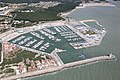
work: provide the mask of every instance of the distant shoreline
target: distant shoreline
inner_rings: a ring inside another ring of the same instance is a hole
[[[105,3],[101,2],[103,3],[88,3],[80,4],[79,6],[75,6],[77,7],[72,10],[67,12],[63,12],[59,14],[61,14],[61,17],[66,16],[70,14],[76,10],[82,8],[92,7],[96,7],[99,6],[97,7],[104,6],[111,6],[115,7],[117,6],[110,3]]]

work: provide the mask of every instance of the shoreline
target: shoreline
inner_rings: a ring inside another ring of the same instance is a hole
[[[76,6],[73,10],[66,12],[62,12],[61,11],[60,16],[64,18],[64,16],[66,16],[70,14],[76,10],[81,8],[94,7],[98,7],[102,6],[100,7],[105,6],[111,6],[116,7],[116,5],[110,3],[106,3],[102,2],[103,3],[96,3],[93,2],[89,3],[79,4],[79,6]]]
[[[33,77],[39,75],[48,74],[46,73],[51,73],[55,72],[60,71],[63,69],[66,69],[67,68],[76,66],[81,65],[92,64],[96,62],[96,63],[108,60],[113,60],[117,58],[112,54],[108,55],[110,56],[107,55],[96,57],[91,58],[83,60],[70,63],[65,64],[61,66],[56,67],[43,70],[40,70],[26,73],[18,75],[11,76],[9,77],[3,78],[0,80],[5,80],[9,79],[7,80],[20,79]]]
[[[33,76],[25,78],[22,79],[26,80],[31,79],[39,77],[46,75],[52,75],[53,73],[53,75],[59,72],[60,71],[64,71],[65,70],[74,68],[79,67],[83,67],[89,65],[95,64],[106,61],[106,62],[109,61],[116,61],[118,59],[116,58],[112,60],[108,60],[98,61],[94,62],[81,65],[78,65],[70,67],[64,68],[60,70],[52,72],[51,72],[44,74],[40,74]],[[20,80],[21,80],[21,79],[20,78]]]
[[[94,3],[90,2],[92,3],[86,3],[79,6],[76,8],[81,8],[92,7],[96,7],[99,6],[97,7],[104,6],[114,6],[114,7],[116,6],[110,3],[103,2],[99,3]]]

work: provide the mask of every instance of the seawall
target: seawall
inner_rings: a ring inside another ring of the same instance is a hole
[[[96,57],[91,58],[79,61],[69,63],[61,65],[61,66],[56,67],[42,70],[39,70],[35,71],[22,74],[18,75],[11,76],[9,77],[3,78],[0,80],[12,80],[17,79],[30,77],[38,75],[40,75],[48,73],[55,72],[61,70],[65,68],[72,67],[74,66],[87,64],[100,61],[110,60],[114,60],[115,58],[116,57],[112,54],[109,55]]]

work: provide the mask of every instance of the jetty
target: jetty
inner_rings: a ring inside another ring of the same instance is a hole
[[[116,59],[115,55],[111,54],[107,54],[109,55],[105,55],[91,58],[83,60],[78,61],[65,64],[55,67],[41,70],[33,71],[34,72],[29,72],[21,74],[8,77],[0,79],[3,80],[13,80],[17,79],[26,78],[30,77],[44,74],[58,71],[62,70],[62,69],[75,66],[80,65],[90,64],[91,63],[104,61],[109,60],[115,60]]]

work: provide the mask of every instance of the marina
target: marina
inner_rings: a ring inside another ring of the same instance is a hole
[[[78,53],[82,50],[78,50],[80,49],[89,47],[99,45],[106,32],[105,30],[99,30],[99,32],[96,28],[92,28],[92,26],[89,26],[81,21],[80,22],[75,20],[72,20],[72,19],[68,22],[66,21],[65,23],[63,22],[64,25],[58,25],[56,27],[53,23],[53,25],[44,27],[38,30],[33,31],[23,34],[20,35],[8,41],[9,42],[17,45],[26,50],[32,51],[35,52],[39,52],[39,54],[44,54],[42,53],[50,54],[55,51],[56,48],[59,49],[65,50],[65,52],[58,52],[57,55],[62,59],[63,63],[66,63],[66,61],[64,62],[67,58],[65,59],[62,58],[66,55],[69,58],[71,58],[70,56],[74,54],[68,51],[73,50],[71,51],[75,54],[77,55],[73,56],[72,60],[69,61],[68,59],[67,63],[68,63],[75,61],[77,61],[89,58],[91,58],[86,56],[87,57],[83,58],[85,55],[82,57],[78,55],[83,55],[83,53],[77,54],[75,53]],[[91,33],[92,31],[96,33],[92,34]],[[86,32],[86,33],[85,34],[82,32]],[[61,44],[64,43],[64,45]],[[45,24],[47,24],[46,22]],[[85,31],[89,31],[87,32]]]
[[[80,22],[73,19],[68,20],[70,21],[61,21],[62,25],[60,24],[54,24],[48,25],[51,23],[44,23],[47,25],[41,24],[43,25],[34,26],[32,30],[30,27],[30,31],[26,32],[21,29],[24,32],[21,32],[21,34],[15,37],[9,39],[6,38],[6,41],[3,42],[6,43],[11,44],[7,46],[15,45],[23,50],[32,51],[30,52],[37,53],[37,57],[41,55],[47,55],[52,56],[53,60],[54,59],[56,63],[57,61],[58,66],[56,64],[53,70],[56,71],[58,67],[59,70],[60,70],[64,68],[73,66],[81,64],[79,65],[81,65],[85,63],[89,63],[89,59],[87,62],[83,60],[85,60],[89,58],[93,58],[98,56],[88,56],[88,54],[79,51],[81,51],[85,48],[95,46],[100,44],[103,38],[106,33],[106,30],[98,30],[95,28],[93,28],[82,21],[80,21]],[[24,68],[20,68],[20,70],[23,72],[19,72],[19,77],[24,74],[22,73],[28,74],[30,70],[31,71],[36,71],[36,67],[34,66],[32,70],[32,67],[29,67],[29,70],[25,67],[25,70]],[[45,25],[40,29],[36,30],[37,27],[42,27],[40,26]],[[25,65],[24,62],[19,65],[24,66],[26,66]],[[39,65],[39,61],[34,61],[38,63],[35,65]],[[42,70],[42,67],[38,67],[38,69]],[[100,60],[106,59],[105,58],[100,58]],[[46,66],[47,68],[49,64],[47,64]],[[30,74],[29,74],[29,76],[34,76]],[[72,63],[72,66],[71,64],[69,65],[69,63]],[[45,72],[41,73],[39,74],[45,74],[43,73]],[[79,62],[79,61],[83,61],[84,62]],[[14,33],[18,33],[20,32],[16,32]],[[8,36],[10,35],[6,36],[6,37],[10,37]],[[93,60],[96,61],[96,60],[97,59]],[[51,72],[51,71],[52,70],[48,71]],[[17,74],[16,78],[18,76]],[[64,42],[64,46],[63,44]],[[107,57],[106,58],[107,59],[108,59]],[[32,62],[31,64],[33,64]],[[67,63],[68,65],[66,65]],[[91,60],[90,61],[91,63]],[[76,62],[78,63],[75,63]]]
[[[19,44],[17,45],[24,46],[29,48],[33,48],[39,51],[43,51],[44,52],[51,46],[53,47],[52,51],[53,50],[56,48],[58,48],[53,45],[56,44],[62,40],[64,39],[68,41],[69,45],[70,44],[74,42],[86,41],[84,39],[80,37],[73,31],[66,26],[56,26],[54,27],[46,28],[35,31],[30,32],[25,34],[22,34],[22,35],[15,38],[9,41],[10,42],[14,43],[15,44]],[[46,45],[47,43],[47,47]],[[58,32],[59,31],[61,32]]]

